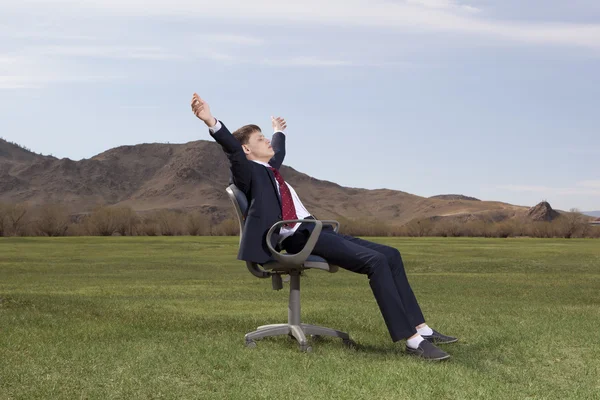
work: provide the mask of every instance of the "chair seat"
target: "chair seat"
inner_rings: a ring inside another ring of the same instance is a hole
[[[328,263],[325,259],[319,256],[310,254],[306,262],[313,262]]]
[[[315,255],[310,255],[307,259],[305,263],[300,268],[283,265],[276,261],[271,261],[261,266],[265,269],[276,271],[283,271],[310,269],[319,269],[327,271],[332,273],[338,271],[338,267],[334,265],[330,265],[325,259],[319,256]]]

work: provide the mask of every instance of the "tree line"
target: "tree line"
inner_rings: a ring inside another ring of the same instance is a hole
[[[31,207],[15,204],[0,204],[0,236],[157,236],[200,235],[238,235],[238,223],[231,218],[220,223],[213,223],[209,217],[197,211],[193,212],[185,212],[165,209],[141,213],[137,213],[129,207],[99,207],[89,213],[76,215],[70,214],[65,206],[59,205],[47,205],[36,207]]]
[[[164,209],[148,212],[139,213],[128,207],[99,207],[89,213],[77,215],[70,214],[65,206],[55,204],[33,207],[20,204],[0,204],[0,236],[177,236],[182,235],[213,236],[232,236],[239,235],[239,224],[233,216],[217,223],[208,216],[197,211],[188,212]],[[366,218],[354,219],[336,218],[341,224],[341,232],[355,236],[398,236],[421,237],[429,236],[448,237],[495,237],[499,238],[516,237],[561,238],[600,238],[600,226],[589,225],[589,218],[573,210],[562,214],[551,222],[541,221],[536,222],[525,218],[513,218],[498,222],[482,219],[462,221],[456,218],[434,218],[416,219],[400,227],[391,225],[382,221]]]

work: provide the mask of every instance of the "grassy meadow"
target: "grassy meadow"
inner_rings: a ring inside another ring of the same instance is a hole
[[[237,237],[79,237],[75,238],[0,238],[0,399],[421,399],[600,399],[600,240],[429,238],[375,238],[371,240],[397,247],[404,257],[408,275],[430,325],[445,333],[461,337],[461,342],[443,347],[454,357],[443,363],[427,363],[404,354],[403,343],[392,344],[365,277],[344,271],[334,274],[309,270],[302,282],[303,321],[348,331],[359,347],[346,349],[338,339],[315,339],[312,353],[299,353],[296,342],[286,337],[261,340],[255,349],[244,348],[243,334],[263,324],[287,321],[287,284],[282,291],[271,291],[270,281],[254,278],[236,258]]]

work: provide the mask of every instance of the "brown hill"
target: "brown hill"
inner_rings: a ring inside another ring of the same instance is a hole
[[[429,197],[432,199],[453,200],[458,200],[477,201],[482,201],[476,198],[462,195],[458,194],[445,194],[443,195],[438,195]]]
[[[0,138],[0,160],[7,160],[19,163],[20,162],[31,162],[37,159],[49,158],[54,159],[54,157],[48,156],[44,156],[37,154],[26,148]]]
[[[0,139],[0,202],[26,202],[32,205],[59,203],[67,205],[73,213],[87,212],[99,205],[127,205],[138,211],[167,208],[176,209],[199,209],[219,221],[231,214],[231,206],[224,190],[229,180],[228,161],[216,142],[196,141],[184,144],[144,144],[114,148],[89,159],[74,161],[35,154]],[[399,191],[385,189],[373,190],[343,187],[334,183],[314,178],[284,165],[281,173],[295,188],[310,211],[321,218],[345,217],[377,219],[395,225],[401,225],[415,218],[446,217],[465,219],[484,218],[500,220],[524,213],[527,209],[500,202],[476,201],[466,198],[426,198]]]

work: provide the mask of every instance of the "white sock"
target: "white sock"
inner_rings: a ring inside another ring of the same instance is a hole
[[[417,335],[411,338],[407,339],[407,346],[413,349],[417,349],[420,343],[424,340],[422,336],[419,334],[417,334]]]
[[[426,324],[423,324],[425,325],[417,329],[417,333],[420,335],[429,336],[433,334],[433,330]]]

